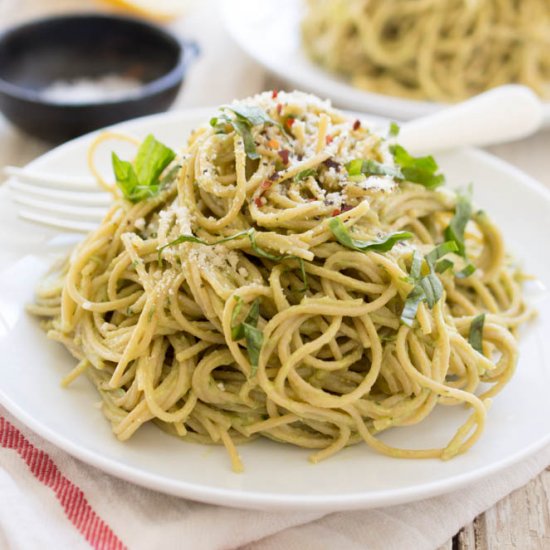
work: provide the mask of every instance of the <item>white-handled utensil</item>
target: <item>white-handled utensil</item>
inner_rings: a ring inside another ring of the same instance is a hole
[[[412,153],[427,153],[467,146],[477,146],[492,145],[524,138],[539,129],[543,120],[543,110],[541,101],[531,89],[518,85],[505,85],[481,94],[461,103],[450,106],[434,114],[414,120],[403,125],[397,141]]]

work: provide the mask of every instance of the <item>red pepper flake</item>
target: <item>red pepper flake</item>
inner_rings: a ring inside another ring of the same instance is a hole
[[[262,188],[260,189],[266,190],[270,188],[272,186],[273,182],[268,180],[266,180],[262,182],[260,186]]]
[[[285,123],[288,128],[291,128],[293,125],[295,121],[295,118],[291,117],[288,117]]]
[[[280,145],[279,141],[275,139],[270,139],[267,143],[268,147],[269,147],[273,149],[277,149]]]
[[[283,149],[277,152],[282,161],[284,165],[288,165],[289,161],[289,155],[290,151],[286,149]]]
[[[332,143],[334,138],[333,137],[332,135],[327,135],[326,138],[326,144],[328,145]]]
[[[260,208],[262,207],[264,203],[262,197],[259,196],[255,198],[254,201],[257,207]]]
[[[281,103],[278,103],[276,107],[276,110],[279,116],[280,114],[281,116],[282,108],[283,107]]]
[[[353,126],[353,130],[358,130],[361,126],[361,122],[358,118],[354,123]]]
[[[354,208],[352,207],[354,206],[348,205],[343,205],[341,210],[343,211],[341,212],[346,212]]]
[[[277,98],[278,94],[279,93],[277,89],[274,89],[272,92],[272,98],[275,99]]]
[[[332,213],[332,217],[333,217],[337,216],[341,214],[341,210],[339,209],[334,209]]]

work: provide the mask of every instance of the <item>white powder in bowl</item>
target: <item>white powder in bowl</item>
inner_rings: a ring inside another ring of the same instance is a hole
[[[116,100],[135,96],[140,88],[143,86],[143,82],[134,78],[126,77],[114,74],[107,74],[98,78],[82,78],[74,80],[60,80],[56,81],[41,91],[41,95],[44,100],[59,103],[97,103]]]

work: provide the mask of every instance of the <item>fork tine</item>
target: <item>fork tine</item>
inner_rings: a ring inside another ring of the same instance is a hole
[[[61,203],[56,203],[38,200],[33,198],[17,194],[13,194],[13,201],[39,211],[44,211],[47,213],[56,213],[68,218],[73,217],[89,220],[101,221],[107,212],[107,208],[94,206],[83,206],[69,205]]]
[[[92,206],[107,206],[111,204],[113,199],[111,194],[103,192],[93,192],[75,191],[51,189],[37,186],[33,184],[23,183],[16,180],[9,180],[8,187],[13,191],[38,196],[58,202],[64,202],[72,204],[82,204]]]
[[[97,192],[102,191],[94,177],[70,176],[55,174],[57,175],[37,172],[24,168],[20,168],[12,166],[8,166],[4,168],[4,173],[9,176],[17,178],[19,181],[28,183],[47,188],[67,189],[78,190],[87,190]]]
[[[65,219],[41,214],[23,209],[18,211],[18,215],[22,218],[40,224],[63,229],[79,232],[87,233],[97,228],[98,223]]]

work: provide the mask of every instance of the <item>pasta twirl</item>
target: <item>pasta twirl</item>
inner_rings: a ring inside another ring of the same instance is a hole
[[[456,193],[445,188],[433,157],[413,158],[391,138],[387,140],[374,133],[363,121],[350,119],[317,98],[300,93],[266,93],[225,107],[208,123],[193,132],[184,151],[178,156],[149,136],[132,165],[116,157],[117,198],[103,222],[39,288],[32,312],[42,317],[48,336],[61,342],[80,361],[65,383],[86,372],[101,394],[103,410],[119,440],[128,440],[143,424],[151,421],[183,440],[225,445],[236,471],[242,468],[235,445],[260,436],[312,450],[311,461],[321,460],[360,440],[389,456],[449,458],[470,448],[482,432],[488,404],[512,376],[517,358],[516,331],[532,314],[522,299],[519,276],[507,258],[500,233],[484,212],[476,210],[467,191]],[[393,448],[378,437],[385,429],[421,423],[438,406],[468,406],[471,416],[442,446],[423,450]]]
[[[449,102],[462,100],[496,86],[509,83],[517,83],[529,86],[543,98],[550,98],[550,3],[546,0],[310,0],[302,26],[303,45],[313,59],[328,69],[349,78],[354,85],[375,92],[409,98]]]

